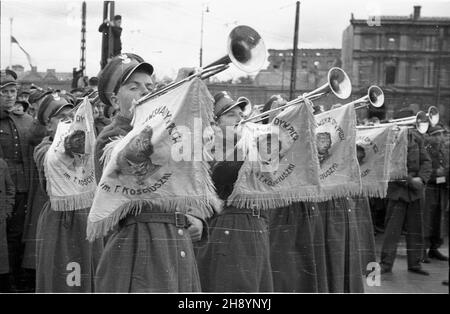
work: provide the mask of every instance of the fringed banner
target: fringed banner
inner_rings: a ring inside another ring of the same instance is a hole
[[[346,105],[317,115],[315,116],[317,124],[316,137],[317,150],[320,164],[319,181],[320,179],[320,192],[318,198],[324,200],[328,200],[333,198],[359,194],[361,190],[361,177],[356,155],[356,114],[353,105]]]
[[[71,211],[90,207],[96,190],[96,182],[94,172],[94,147],[95,143],[94,122],[91,105],[86,97],[77,110],[72,122],[59,122],[52,144],[45,157],[45,173],[47,181],[47,191],[49,196],[52,209],[56,211]]]
[[[243,124],[242,135],[238,145],[245,153],[246,158],[240,171],[232,193],[228,199],[228,204],[241,208],[248,208],[271,209],[286,206],[293,202],[317,200],[319,188],[318,172],[319,166],[314,139],[316,124],[312,112],[311,103],[289,107],[275,117],[271,124],[265,125],[250,123]]]
[[[391,125],[383,128],[379,127],[375,128],[366,128],[357,130],[356,138],[357,156],[360,168],[362,184],[362,196],[383,198],[386,196],[389,179],[389,167],[393,146],[393,134],[394,136]]]
[[[408,127],[402,126],[404,127],[394,126],[393,131],[394,135],[393,136],[394,145],[390,161],[389,170],[389,174],[390,180],[399,180],[404,179],[408,176],[407,165],[407,161],[408,139]]]
[[[129,214],[138,214],[144,205],[159,212],[178,212],[191,213],[198,217],[207,218],[220,210],[221,203],[216,194],[209,172],[209,167],[203,156],[203,130],[211,124],[212,116],[213,100],[204,83],[198,79],[194,79],[161,96],[136,107],[133,128],[126,136],[116,142],[110,153],[110,157],[105,156],[107,162],[97,189],[88,220],[87,235],[90,240],[106,234],[122,218]]]

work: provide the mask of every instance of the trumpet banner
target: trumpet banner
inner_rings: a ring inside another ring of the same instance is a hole
[[[363,196],[384,198],[386,196],[388,184],[390,178],[389,171],[392,152],[394,146],[393,139],[394,133],[391,126],[381,128],[372,128],[358,129],[356,137],[357,152],[357,156],[360,168],[362,184],[362,194]]]
[[[90,207],[93,199],[96,188],[96,182],[94,172],[94,147],[95,143],[94,122],[91,105],[86,97],[77,110],[72,121],[59,123],[52,143],[45,157],[44,169],[47,183],[46,185],[52,209],[56,211],[68,211],[81,209]],[[75,143],[78,148],[75,152],[69,148]]]
[[[315,116],[317,124],[316,135],[316,142],[320,168],[319,174],[320,190],[318,197],[323,200],[328,200],[332,198],[359,194],[361,189],[361,176],[356,154],[356,114],[353,105],[347,105],[319,114]]]
[[[240,170],[232,193],[227,200],[228,204],[241,208],[250,208],[271,209],[288,205],[293,202],[304,201],[315,201],[319,191],[319,181],[318,176],[319,166],[314,138],[316,125],[310,103],[305,103],[289,107],[277,115],[271,123],[267,125],[248,123],[243,124],[242,137],[237,146],[244,151],[246,158]]]
[[[209,167],[202,155],[202,125],[208,126],[212,120],[213,100],[204,83],[197,78],[181,85],[162,96],[150,100],[136,107],[133,128],[126,136],[117,141],[111,151],[109,161],[105,166],[102,177],[99,183],[88,219],[87,235],[90,240],[106,234],[121,219],[129,213],[138,214],[144,205],[155,209],[159,212],[178,212],[189,213],[201,218],[207,218],[220,209],[221,203],[216,194],[209,172]]]
[[[407,165],[408,136],[408,127],[402,126],[404,127],[394,126],[393,129],[393,139],[394,145],[390,161],[389,170],[389,176],[391,180],[395,180],[404,179],[408,176]]]

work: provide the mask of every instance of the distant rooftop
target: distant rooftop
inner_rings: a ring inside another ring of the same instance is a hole
[[[421,6],[414,6],[413,14],[406,16],[387,15],[373,16],[369,16],[365,19],[355,19],[353,13],[351,15],[351,21],[350,19],[351,24],[367,24],[368,20],[378,19],[381,24],[403,24],[436,25],[450,25],[450,17],[423,17],[420,15],[421,11]]]
[[[58,72],[54,69],[48,69],[44,72],[37,71],[37,67],[33,67],[30,71],[24,71],[24,67],[20,65],[15,65],[11,68],[16,71],[18,77],[18,81],[24,81],[47,80],[68,81],[72,80],[73,74],[70,72]]]

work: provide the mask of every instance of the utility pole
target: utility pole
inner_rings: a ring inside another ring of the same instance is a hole
[[[13,32],[12,34],[13,24],[13,19],[14,18],[10,17],[10,41],[9,39],[10,45],[10,53],[9,68],[12,69],[12,40]]]
[[[107,37],[103,31],[102,36],[102,44],[101,65],[101,69],[103,69],[107,63],[108,58],[112,57],[113,51],[114,39],[112,33],[112,28],[113,27],[109,26],[107,32]],[[103,19],[102,24],[106,20],[112,21],[114,14],[114,1],[103,1]]]
[[[81,18],[82,18],[81,39],[81,44],[80,65],[80,69],[82,72],[83,77],[85,75],[86,67],[86,3],[87,2],[83,1],[82,6]]]
[[[112,30],[112,25],[110,25],[108,30],[109,34],[108,53],[108,58],[110,58],[113,56],[114,50],[114,38]],[[109,2],[109,7],[110,11],[109,12],[109,20],[112,21],[115,15],[115,2],[113,1],[106,1]]]
[[[298,0],[296,3],[296,12],[295,23],[294,36],[293,53],[292,58],[291,77],[290,88],[289,99],[292,100],[295,96],[296,81],[297,63],[298,37],[299,21],[300,7],[300,3]]]

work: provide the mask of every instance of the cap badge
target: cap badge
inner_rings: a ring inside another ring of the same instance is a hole
[[[131,62],[131,59],[125,54],[123,54],[118,58],[122,59],[122,63],[125,64],[127,64]]]

